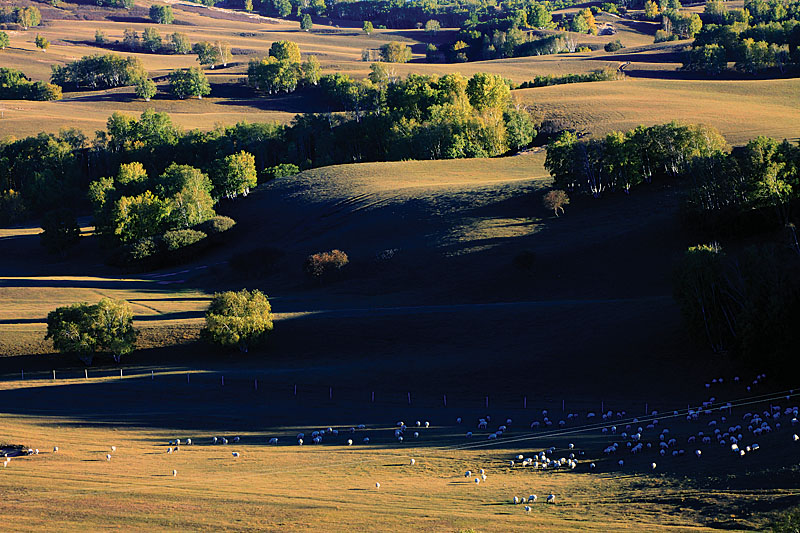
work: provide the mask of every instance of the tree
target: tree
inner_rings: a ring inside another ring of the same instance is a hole
[[[476,73],[469,79],[466,89],[466,93],[469,98],[470,104],[476,109],[481,110],[490,108],[493,109],[503,109],[507,106],[510,99],[510,89],[508,84],[505,79],[498,75],[483,73]]]
[[[174,20],[174,15],[171,7],[167,5],[154,4],[150,6],[149,15],[151,20],[158,24],[171,24]]]
[[[172,205],[169,201],[156,197],[151,191],[147,190],[143,194],[136,196],[123,196],[116,203],[113,218],[113,232],[120,242],[124,244],[134,243],[151,236],[162,234],[170,219]]]
[[[563,215],[565,206],[569,204],[569,198],[566,192],[562,190],[550,190],[543,198],[543,205],[548,209],[553,209],[555,216],[559,216],[559,210]]]
[[[222,63],[224,67],[228,65],[226,64],[232,59],[230,43],[226,41],[217,41],[213,44],[217,51],[217,55],[218,61]]]
[[[426,22],[424,27],[426,32],[430,34],[436,34],[441,28],[440,24],[437,20],[431,19]]]
[[[213,177],[214,188],[218,196],[223,196],[230,199],[242,194],[246,196],[252,188],[256,187],[257,183],[257,174],[254,156],[248,152],[242,151],[241,152],[230,155],[217,162],[217,167]]]
[[[148,77],[143,78],[137,83],[135,91],[136,96],[143,99],[147,102],[156,94],[157,90],[156,84]]]
[[[289,0],[272,0],[274,10],[278,15],[279,17],[283,18],[287,17],[291,14],[292,4]]]
[[[207,41],[203,41],[194,44],[192,47],[192,51],[198,56],[197,61],[199,61],[201,65],[210,65],[213,70],[214,64],[218,62],[220,58],[219,55],[219,49],[213,44]]]
[[[273,327],[271,307],[266,295],[257,290],[249,291],[244,289],[237,292],[229,291],[215,294],[205,315],[206,326],[202,331],[203,337],[213,343],[226,347],[237,347],[241,352],[246,353],[250,347],[264,342]]]
[[[169,76],[170,90],[173,95],[181,100],[191,96],[197,96],[200,100],[205,95],[210,94],[211,90],[210,85],[204,73],[197,67],[192,67],[188,69],[178,69],[171,72]]]
[[[8,35],[5,31],[0,31],[0,50],[4,50],[10,44],[10,40]]]
[[[170,35],[170,47],[174,53],[179,54],[186,54],[193,50],[188,37],[183,33],[176,32]]]
[[[531,7],[531,11],[528,17],[529,23],[532,27],[540,29],[550,28],[552,25],[552,16],[549,10],[542,4],[537,2]]]
[[[661,11],[657,3],[653,0],[647,0],[644,5],[644,18],[648,20],[655,20],[659,15]]]
[[[373,25],[371,21],[364,21],[363,25],[362,26],[362,31],[369,36],[373,33],[374,29]]]
[[[618,38],[616,41],[612,41],[604,45],[604,50],[607,52],[613,52],[611,53],[618,51],[623,48],[624,48],[624,46]]]
[[[62,208],[50,212],[43,218],[42,225],[43,232],[40,235],[40,243],[51,253],[63,254],[69,248],[77,244],[80,237],[80,229],[78,225],[74,214],[70,209]]]
[[[104,298],[94,305],[83,303],[57,308],[47,315],[47,333],[44,339],[51,339],[56,350],[63,353],[75,354],[90,365],[94,355],[102,353],[111,355],[118,364],[122,356],[130,353],[134,350],[138,333],[133,327],[133,315],[129,305],[123,300],[113,300],[109,298]]]
[[[313,23],[311,17],[307,12],[306,14],[304,14],[301,20],[300,26],[301,30],[305,31],[309,31],[313,28]]]
[[[123,42],[128,49],[132,51],[138,50],[141,45],[141,39],[137,31],[129,28],[125,28],[123,32]]]
[[[142,38],[142,44],[144,49],[152,53],[156,53],[160,51],[162,47],[162,38],[156,28],[148,27],[143,31]]]
[[[321,75],[321,67],[316,55],[311,55],[307,57],[306,61],[302,63],[301,68],[303,82],[308,85],[317,86]]]
[[[40,49],[44,52],[46,51],[50,44],[48,40],[44,37],[39,34],[37,34],[35,39],[35,43],[36,47]]]
[[[123,57],[113,54],[87,56],[66,65],[56,65],[52,66],[51,82],[62,87],[81,88],[87,88],[93,90],[111,88],[135,84],[140,79],[147,74],[138,58],[134,57]]]
[[[27,6],[29,7],[15,8],[15,21],[22,26],[25,31],[31,27],[38,26],[41,21],[41,14],[38,8],[34,6]]]
[[[294,42],[286,40],[280,40],[272,43],[269,50],[269,56],[275,58],[280,61],[287,61],[291,63],[300,63],[301,57],[299,46]]]
[[[144,189],[148,180],[148,175],[142,163],[138,162],[133,162],[120,165],[116,179],[116,183],[131,190]]]
[[[107,43],[107,38],[105,34],[101,29],[97,29],[95,33],[95,43],[99,45],[103,45]]]
[[[394,41],[380,46],[381,56],[385,62],[396,63],[407,63],[411,58],[411,49],[406,44]]]
[[[213,186],[208,176],[198,169],[187,165],[179,165],[173,162],[159,178],[156,191],[161,198],[168,199],[172,202],[171,215],[174,222],[180,227],[187,228],[203,222],[215,216],[211,194]]]

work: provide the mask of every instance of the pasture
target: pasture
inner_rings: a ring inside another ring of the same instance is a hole
[[[409,407],[400,395],[380,396],[374,403],[344,382],[329,400],[327,391],[301,385],[295,397],[290,383],[308,374],[260,375],[258,390],[239,367],[192,373],[190,384],[179,369],[156,367],[152,379],[144,367],[123,378],[92,370],[89,378],[64,376],[54,381],[40,377],[0,382],[0,400],[4,404],[3,437],[14,435],[15,442],[40,451],[38,455],[13,457],[0,472],[5,505],[0,513],[6,527],[18,531],[47,529],[58,523],[59,530],[122,528],[127,530],[204,529],[267,530],[343,530],[522,531],[540,528],[563,531],[636,531],[750,529],[761,524],[763,513],[798,500],[797,471],[791,465],[800,444],[792,441],[791,417],[782,410],[798,402],[770,394],[766,383],[747,393],[743,383],[714,384],[712,389],[696,388],[694,398],[718,395],[714,408],[695,421],[685,421],[686,408],[665,399],[662,408],[681,410],[646,416],[642,405],[604,404],[614,415],[606,421],[587,415],[600,412],[589,397],[570,398],[565,413],[553,398],[529,397],[527,409],[500,401],[486,409],[455,395],[446,408],[431,395],[419,395]],[[760,444],[760,449],[740,457],[723,444],[686,444],[688,436],[709,429],[708,422],[727,415],[730,424],[748,424],[742,415],[780,404],[784,429],[741,441]],[[657,419],[656,426],[643,432],[642,440],[657,446],[663,428],[678,441],[663,457],[655,449],[632,455],[625,446],[624,427],[650,424]],[[522,466],[516,456],[530,457],[546,450],[551,458],[577,456],[576,468]],[[601,450],[615,440],[623,444],[620,452],[606,456]],[[536,503],[514,505],[511,498],[537,494]],[[486,436],[508,423],[506,417],[513,419],[502,436],[490,441]],[[402,443],[394,437],[399,420],[408,425]],[[750,398],[729,409],[718,409],[727,399]],[[548,409],[555,426],[545,428],[543,408]],[[491,416],[488,430],[475,427],[487,414]],[[311,443],[313,431],[325,431],[320,444]],[[229,444],[212,445],[212,438],[225,436]],[[298,447],[297,434],[304,433],[305,444]],[[555,496],[555,504],[544,503],[549,493]],[[601,432],[616,425],[617,435]],[[542,423],[542,428],[530,429],[531,421]],[[182,439],[177,451],[170,440]]]

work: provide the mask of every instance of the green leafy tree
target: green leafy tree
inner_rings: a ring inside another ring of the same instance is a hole
[[[510,88],[505,79],[498,75],[483,73],[476,73],[469,79],[466,89],[466,93],[469,98],[470,103],[474,108],[479,110],[488,109],[504,109],[510,101]]]
[[[140,189],[144,189],[148,181],[148,175],[142,163],[138,162],[133,162],[120,165],[116,179],[116,183],[131,190]]]
[[[363,25],[362,26],[362,31],[369,36],[370,35],[374,32],[374,29],[373,25],[371,21],[364,21]]]
[[[390,63],[407,63],[411,58],[411,49],[406,44],[394,41],[381,45],[380,49],[383,60]]]
[[[35,43],[36,47],[40,49],[44,52],[49,48],[49,42],[45,37],[40,35],[41,34],[37,34],[35,39]]]
[[[272,0],[274,10],[280,18],[284,18],[288,17],[291,13],[292,7],[290,0]]]
[[[160,235],[168,225],[170,218],[172,206],[170,202],[157,197],[151,191],[147,190],[143,194],[131,197],[123,196],[116,203],[114,213],[114,234],[122,244],[133,243],[154,235]]]
[[[256,187],[257,183],[257,174],[254,156],[248,152],[243,151],[230,155],[217,162],[216,171],[213,175],[213,179],[214,189],[218,197],[235,198],[240,194],[246,196],[252,188]]]
[[[156,28],[148,27],[143,31],[142,38],[142,45],[145,50],[152,53],[156,53],[160,51],[163,45],[162,38]]]
[[[123,32],[123,43],[129,50],[134,51],[138,50],[141,46],[141,39],[137,31],[133,29],[129,28],[125,28]]]
[[[253,1],[251,0],[245,0],[244,5],[244,7],[245,11],[250,12],[254,11],[253,10]]]
[[[123,356],[134,351],[138,333],[133,327],[133,313],[125,300],[113,300],[109,298],[104,298],[94,305],[83,303],[58,308],[47,315],[47,333],[44,339],[51,339],[56,350],[63,353],[75,354],[90,365],[95,354],[110,354],[118,364]]]
[[[199,61],[201,65],[209,65],[213,69],[215,64],[220,61],[219,50],[213,43],[207,41],[204,41],[193,44],[192,51],[198,56],[197,61]]]
[[[208,176],[200,170],[190,166],[172,163],[159,178],[156,188],[158,195],[162,198],[172,200],[171,215],[174,222],[180,227],[187,228],[203,222],[215,216],[213,199],[211,193],[213,186]]]
[[[432,19],[425,22],[424,28],[427,33],[431,34],[435,34],[439,32],[441,28],[439,21]]]
[[[537,2],[531,7],[528,19],[531,26],[540,29],[545,29],[553,26],[551,12],[542,4]]]
[[[319,84],[321,73],[321,67],[316,55],[311,55],[307,57],[306,61],[301,64],[302,79],[305,84],[315,86]]]
[[[145,77],[138,82],[136,86],[135,93],[137,97],[141,98],[147,102],[156,94],[157,90],[156,84],[150,79]]]
[[[95,43],[99,45],[103,45],[107,43],[107,38],[105,34],[101,29],[97,29],[95,33]]]
[[[62,87],[79,89],[84,88],[95,90],[131,85],[135,83],[147,74],[137,57],[124,57],[114,54],[97,55],[87,56],[66,65],[52,65],[51,82]]]
[[[40,243],[51,253],[63,254],[67,249],[77,244],[80,237],[80,229],[78,225],[74,214],[70,209],[62,208],[50,212],[43,218],[42,225],[43,232],[40,235]]]
[[[286,40],[280,40],[272,43],[269,50],[269,56],[275,58],[280,61],[287,61],[291,63],[300,63],[301,57],[299,46],[294,42]]]
[[[242,352],[247,353],[250,347],[263,343],[273,328],[273,323],[271,307],[266,295],[257,290],[249,291],[245,289],[237,292],[230,291],[215,294],[205,316],[206,325],[202,332],[203,337],[213,343],[225,347],[236,347]]]
[[[25,31],[31,27],[38,26],[41,22],[41,14],[39,10],[36,6],[29,6],[25,7],[15,8],[14,15],[15,13],[15,22],[22,26]]]
[[[192,51],[192,47],[190,43],[189,39],[186,34],[177,32],[170,34],[170,47],[173,52],[177,54],[187,54]]]
[[[174,20],[174,15],[171,7],[167,5],[153,4],[150,8],[149,13],[150,19],[157,24],[171,24]]]
[[[0,50],[3,50],[10,45],[10,41],[9,37],[7,33],[3,31],[0,31]]]
[[[210,85],[204,73],[197,67],[192,67],[188,69],[178,69],[171,72],[169,76],[170,91],[176,98],[183,99],[193,96],[197,96],[200,100],[205,95],[210,94],[211,90]]]
[[[292,63],[286,60],[279,60],[274,57],[270,57],[260,60],[251,60],[248,67],[248,84],[257,90],[266,92],[270,94],[281,92],[293,92],[296,88],[300,79],[301,71],[301,65],[298,63]]]
[[[311,17],[308,13],[307,13],[303,15],[301,20],[300,25],[301,30],[306,31],[310,31],[313,27],[313,23]]]

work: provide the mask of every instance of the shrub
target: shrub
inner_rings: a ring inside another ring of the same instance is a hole
[[[605,52],[615,52],[625,47],[624,46],[619,39],[615,41],[607,43],[604,47]]]
[[[569,205],[569,198],[566,192],[562,190],[551,190],[543,197],[543,205],[548,209],[552,209],[557,217],[559,215],[559,211],[564,214],[564,206]]]
[[[321,252],[313,254],[307,257],[304,267],[307,274],[314,278],[318,278],[327,273],[340,270],[350,262],[346,253],[338,249],[334,249],[329,252]]]
[[[297,165],[284,163],[271,167],[265,168],[263,171],[263,175],[266,181],[277,178],[293,176],[299,173],[301,171]]]
[[[181,229],[177,230],[167,231],[162,237],[165,248],[169,251],[174,251],[196,243],[207,237],[207,235],[203,232],[191,229]]]
[[[126,247],[126,262],[134,262],[143,260],[152,257],[158,253],[158,245],[154,237],[146,237],[135,242]]]
[[[220,216],[218,215],[192,227],[196,230],[210,236],[222,233],[233,227],[236,223],[233,219],[225,216]]]

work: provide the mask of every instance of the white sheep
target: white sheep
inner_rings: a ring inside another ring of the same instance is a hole
[[[431,422],[427,421],[424,424],[425,429],[430,427],[430,423]]]
[[[236,443],[238,443],[240,441],[240,437],[236,436],[233,438],[233,442]],[[179,445],[179,442],[178,443]]]
[[[302,446],[304,444],[304,440],[302,439],[298,439],[297,442],[299,446]]]
[[[792,439],[796,442],[800,440],[800,436],[796,435],[798,434],[793,434]]]
[[[110,461],[111,459],[111,454],[107,454],[106,457],[107,461]]]
[[[512,500],[513,505],[514,504],[516,504],[520,503],[520,499],[516,496],[514,496]]]
[[[551,504],[555,504],[555,496],[554,494],[550,494],[547,498],[546,503]]]
[[[468,470],[468,471],[465,472],[464,477],[470,477],[472,474],[472,472]]]
[[[168,454],[172,454],[173,452],[173,448],[171,447],[169,447],[167,451]]]
[[[370,440],[368,437],[366,437],[363,439],[363,443],[365,444],[369,444]]]
[[[594,470],[596,467],[595,463],[591,463],[590,465],[590,469]]]
[[[350,446],[352,446],[353,442],[352,438],[347,440],[347,445]]]
[[[485,482],[487,478],[488,477],[484,474],[481,474],[481,479]]]
[[[212,444],[214,445],[218,444],[218,439],[216,436],[212,438]]]
[[[413,433],[414,438],[418,438],[419,437],[419,433],[418,432],[414,432],[414,435]]]
[[[186,444],[188,445],[192,445],[192,440],[191,438],[187,438],[186,440]]]
[[[480,482],[480,478],[475,478],[474,481],[475,484],[479,484]]]
[[[172,473],[174,478],[175,477],[177,476],[177,470],[173,470]]]
[[[228,442],[227,438],[223,437],[222,440],[222,444],[227,446]]]
[[[116,447],[115,446],[111,446],[111,451],[114,452],[116,451]]]
[[[239,452],[232,452],[232,456],[235,458],[238,458],[240,456]]]
[[[651,469],[654,470],[656,469],[657,465],[654,461],[652,464],[651,462]]]
[[[410,459],[410,464],[411,466],[415,465],[415,459],[413,458]]]
[[[530,503],[535,503],[537,499],[537,495],[533,494],[531,494],[530,496],[529,494],[528,501]]]
[[[380,488],[380,484],[381,483],[377,482],[375,484],[376,489],[379,489]]]
[[[274,437],[270,439],[269,442],[270,445],[277,445],[279,439]]]
[[[531,507],[530,506],[526,506],[525,505],[524,510],[529,513],[531,511]]]
[[[57,453],[59,450],[59,449],[56,445],[53,449],[53,453]]]

